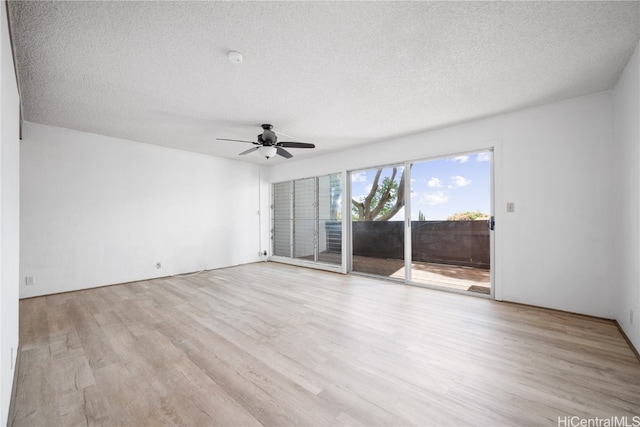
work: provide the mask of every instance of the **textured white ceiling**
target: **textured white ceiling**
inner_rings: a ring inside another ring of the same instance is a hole
[[[639,39],[639,2],[539,2],[238,2],[22,1],[9,4],[24,119],[35,122],[236,159],[266,163],[257,153],[240,157],[236,154],[251,146],[240,143],[216,141],[216,137],[254,140],[264,122],[297,140],[317,143],[317,150],[291,149],[294,159],[271,158],[268,162],[277,163],[404,135],[498,113],[511,111],[612,88]],[[225,55],[235,49],[244,55],[242,64],[232,64]]]

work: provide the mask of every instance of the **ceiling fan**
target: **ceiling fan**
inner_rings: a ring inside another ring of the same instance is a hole
[[[278,139],[271,124],[262,124],[263,133],[257,136],[257,141],[249,141],[232,139],[218,138],[216,139],[218,140],[250,143],[257,146],[253,147],[239,154],[240,155],[245,155],[257,150],[262,155],[268,159],[277,154],[286,158],[291,158],[293,155],[283,148],[315,148],[315,145],[311,143],[291,142],[277,142]]]

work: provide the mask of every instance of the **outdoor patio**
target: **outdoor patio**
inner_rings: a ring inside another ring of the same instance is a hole
[[[490,270],[482,268],[413,261],[412,266],[412,282],[452,289],[486,294],[490,294]],[[397,259],[368,257],[353,255],[353,271],[404,280],[405,274],[404,260]],[[321,253],[319,259],[320,263],[341,264],[341,255],[337,253]]]
[[[413,262],[412,266],[412,282],[459,290],[490,294],[490,270],[481,268],[422,262]],[[395,278],[403,280],[405,276],[404,260],[394,259],[386,259],[358,256],[353,256],[353,271]]]

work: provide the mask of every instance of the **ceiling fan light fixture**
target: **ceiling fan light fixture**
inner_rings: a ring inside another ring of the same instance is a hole
[[[262,146],[258,148],[258,150],[259,154],[267,158],[268,159],[273,156],[277,154],[277,148],[274,146]]]
[[[230,51],[226,54],[228,58],[231,63],[238,64],[242,62],[243,58],[242,54],[236,51]]]

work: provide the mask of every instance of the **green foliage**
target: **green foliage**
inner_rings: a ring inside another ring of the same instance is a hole
[[[421,210],[419,210],[418,215],[418,221],[426,221],[426,218],[424,214]]]
[[[484,220],[488,220],[490,216],[489,214],[482,213],[479,211],[471,212],[473,211],[462,212],[456,213],[452,215],[447,218],[448,221],[463,221]]]
[[[397,199],[398,187],[398,182],[391,180],[389,177],[385,177],[380,184],[373,195],[370,202],[370,207],[378,207],[387,190],[389,193],[376,216],[377,217],[381,217],[388,213],[393,207]],[[352,213],[355,220],[358,220],[359,212],[357,206],[352,204]],[[366,198],[365,196],[361,196],[358,201],[363,204]]]

